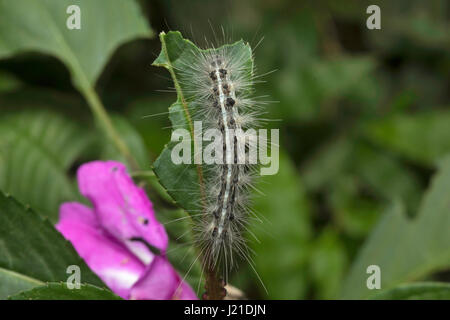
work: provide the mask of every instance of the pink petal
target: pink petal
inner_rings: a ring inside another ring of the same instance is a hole
[[[174,299],[191,300],[196,300],[197,297],[189,285],[185,282],[181,282],[181,278],[173,268],[167,258],[162,256],[156,256],[152,263],[148,268],[145,274],[141,278],[133,287],[130,292],[130,299],[145,300],[170,300]]]
[[[71,242],[77,252],[85,261],[90,268],[117,294],[123,298],[128,298],[130,289],[145,271],[145,265],[125,247],[100,227],[98,220],[92,209],[78,203],[65,203],[60,208],[60,218],[56,228],[62,233],[65,238]]]
[[[153,255],[141,242],[129,240],[133,238],[140,238],[145,240],[150,244],[164,252],[167,248],[168,241],[168,237],[163,226],[156,220],[152,204],[145,194],[144,190],[136,186],[133,181],[126,172],[126,167],[119,162],[113,161],[93,161],[81,166],[78,171],[78,181],[81,193],[85,196],[93,203],[95,212],[102,227],[122,242],[146,264],[149,264]]]

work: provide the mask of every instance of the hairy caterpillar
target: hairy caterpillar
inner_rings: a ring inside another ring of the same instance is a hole
[[[242,41],[202,50],[176,32],[160,35],[163,47],[160,55],[153,64],[166,67],[171,73],[179,100],[170,108],[170,115],[173,125],[172,142],[168,145],[174,165],[171,170],[161,170],[169,156],[163,153],[155,164],[155,171],[161,182],[172,181],[164,185],[177,201],[188,203],[185,207],[193,218],[194,244],[200,249],[203,263],[208,269],[220,270],[226,282],[229,271],[236,266],[236,257],[243,258],[253,267],[243,232],[246,232],[249,221],[254,214],[250,208],[250,193],[257,168],[257,156],[266,153],[266,136],[257,137],[255,127],[259,127],[262,103],[253,98],[253,86],[257,78],[254,74],[253,54],[249,44]],[[180,161],[173,161],[174,152],[183,151],[183,157],[191,156],[191,141],[194,146],[193,158],[183,162],[186,168],[180,170]],[[182,135],[188,136],[189,142],[187,149],[179,147],[175,142]],[[208,146],[202,149],[202,141],[206,139],[213,142]],[[198,176],[198,181],[191,181],[192,174]],[[195,130],[199,122],[201,130],[200,134]],[[210,154],[214,161],[204,156],[207,149],[206,155]],[[186,184],[191,184],[192,189],[186,190]],[[192,204],[195,198],[202,200]],[[190,194],[183,198],[182,192]],[[197,171],[192,169],[195,164]]]

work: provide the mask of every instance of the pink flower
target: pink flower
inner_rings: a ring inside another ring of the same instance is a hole
[[[163,226],[156,220],[152,204],[145,194],[144,190],[136,186],[128,174],[124,165],[115,161],[94,161],[82,165],[78,170],[77,175],[80,191],[92,204],[93,208],[74,202],[63,203],[60,209],[60,218],[56,227],[73,246],[91,269],[117,294],[125,299],[198,299],[188,284],[183,282],[166,257],[166,252],[168,244],[168,237]]]

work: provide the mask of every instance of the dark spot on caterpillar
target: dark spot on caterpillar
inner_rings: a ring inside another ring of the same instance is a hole
[[[219,70],[220,76],[222,79],[225,78],[226,74],[227,74],[227,70],[226,70],[222,68],[220,69]]]
[[[236,186],[233,186],[231,197],[231,203],[234,204],[235,197],[236,191]],[[238,177],[237,176],[236,173],[234,178]]]
[[[217,236],[218,228],[216,227],[215,226],[212,233],[212,237],[215,238]]]
[[[234,136],[234,161],[235,165],[238,162],[237,157],[238,156],[237,151],[237,138],[238,137]]]
[[[233,118],[229,120],[229,125],[233,127],[235,123],[235,121]]]
[[[213,91],[215,95],[219,95],[219,92],[217,87],[215,85],[213,88]]]
[[[226,83],[222,85],[222,87],[224,90],[228,90],[229,87],[228,84],[227,85]]]
[[[230,210],[231,208],[230,213],[230,215],[233,215],[231,211],[232,211],[234,205],[235,199],[235,193],[233,193],[233,194],[230,201]],[[233,218],[234,220],[234,215]]]
[[[234,214],[232,213],[230,213],[229,220],[232,221],[235,219]]]
[[[222,64],[222,60],[218,58],[220,57],[217,55],[216,56],[216,60],[211,62],[211,66],[214,67],[218,66]]]
[[[230,107],[233,107],[235,103],[235,100],[234,99],[229,97],[229,98],[226,99],[226,105]]]
[[[214,100],[213,105],[214,108],[219,108],[219,104],[217,100]]]
[[[233,183],[236,184],[238,183],[238,175],[236,174],[233,179]]]
[[[215,81],[217,80],[217,77],[215,72],[213,71],[211,71],[209,75],[212,80]]]

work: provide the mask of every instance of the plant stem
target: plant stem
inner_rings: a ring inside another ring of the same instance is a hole
[[[206,276],[206,285],[205,283],[206,293],[203,299],[212,300],[222,300],[225,298],[226,294],[226,290],[225,290],[223,282],[219,279],[217,277],[215,270],[211,268],[205,268]]]
[[[118,150],[124,157],[130,166],[132,170],[138,170],[139,167],[136,161],[132,156],[128,147],[122,139],[119,134],[114,127],[110,118],[98,96],[94,90],[90,87],[85,87],[80,90],[88,102],[88,104],[97,122],[101,128],[106,134],[108,138],[112,141]]]

